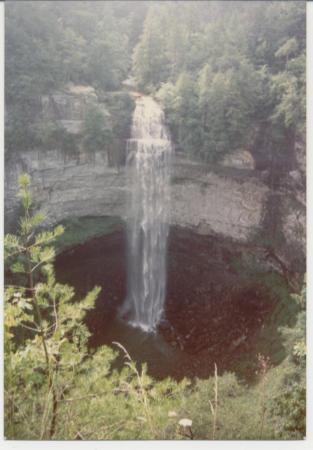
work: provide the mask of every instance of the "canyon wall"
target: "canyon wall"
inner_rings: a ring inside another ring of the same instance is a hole
[[[171,224],[193,230],[199,234],[216,235],[247,243],[258,243],[265,246],[274,246],[282,259],[291,267],[297,267],[305,254],[305,174],[303,147],[298,146],[297,153],[299,163],[295,170],[286,174],[279,186],[273,186],[269,181],[268,171],[255,170],[252,156],[246,151],[226,160],[218,166],[211,166],[189,160],[181,155],[176,154],[173,161],[171,191],[172,189]],[[57,223],[66,218],[88,216],[118,216],[125,220],[127,213],[126,176],[124,166],[113,164],[108,151],[89,152],[87,148],[80,146],[77,152],[67,153],[61,148],[49,149],[41,148],[15,152],[7,152],[5,156],[5,225],[7,231],[14,229],[19,212],[19,201],[16,197],[18,174],[26,172],[32,177],[32,190],[35,204],[47,214],[47,224]],[[40,117],[42,124],[49,120],[59,121],[69,132],[78,134],[81,130],[87,104],[98,102],[93,90],[73,89],[68,93],[42,97],[42,113]],[[121,139],[113,145],[126,148],[126,138]]]
[[[56,223],[67,217],[92,216],[119,216],[125,219],[127,214],[126,181],[125,169],[109,166],[106,152],[97,152],[88,161],[88,155],[66,158],[61,150],[34,150],[9,157],[6,162],[5,195],[6,222],[9,227],[16,218],[19,200],[16,196],[18,174],[25,172],[32,177],[32,190],[35,203],[46,213],[48,223]],[[173,161],[172,184],[171,223],[182,227],[191,228],[201,234],[215,233],[241,240],[247,240],[261,226],[263,210],[269,190],[267,186],[253,174],[237,174],[235,169],[227,174],[215,172],[209,168],[176,156]]]

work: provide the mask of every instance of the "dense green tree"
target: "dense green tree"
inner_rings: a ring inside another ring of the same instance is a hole
[[[272,95],[276,100],[276,104],[273,113],[272,118],[274,122],[292,130],[295,132],[297,131],[303,133],[305,128],[306,107],[305,104],[306,94],[305,71],[305,54],[300,54],[286,63],[285,69],[276,74],[272,78]]]
[[[80,364],[86,356],[87,350],[86,346],[89,333],[82,320],[88,310],[93,306],[100,288],[94,288],[82,302],[71,303],[75,292],[71,287],[57,283],[54,276],[53,263],[55,255],[53,243],[64,231],[62,226],[58,226],[51,231],[37,231],[45,218],[41,212],[33,212],[32,200],[29,188],[30,179],[26,174],[19,177],[19,194],[24,212],[20,220],[18,235],[7,234],[5,238],[5,259],[7,271],[5,295],[5,319],[4,323],[5,335],[5,372],[6,436],[11,439],[20,436],[19,425],[24,416],[30,417],[31,408],[36,406],[41,412],[43,420],[33,424],[32,436],[39,438],[53,438],[57,425],[59,404],[63,395],[72,382],[73,375],[80,372]]]
[[[166,5],[153,5],[153,3],[148,12],[145,20],[143,33],[138,44],[134,50],[133,67],[134,73],[140,87],[147,87],[149,84],[150,88],[159,86],[161,82],[166,80],[169,74],[168,69],[168,59],[165,51],[166,47],[166,35],[160,31],[164,25],[164,20],[166,13]]]
[[[197,148],[199,139],[197,131],[199,131],[199,118],[197,112],[197,104],[198,100],[195,82],[190,74],[183,72],[180,75],[176,83],[176,91],[177,95],[176,102],[176,112],[178,128],[177,140],[181,144],[181,148],[185,151],[190,152],[192,148]]]
[[[83,129],[82,133],[84,137],[84,144],[85,148],[89,151],[94,151],[105,150],[110,144],[112,140],[112,125],[110,115],[108,111],[102,111],[96,107],[92,107],[87,111]]]

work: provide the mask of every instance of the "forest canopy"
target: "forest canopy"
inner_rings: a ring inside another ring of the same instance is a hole
[[[295,133],[303,133],[305,117],[305,2],[230,2],[165,2],[151,6],[145,20],[144,30],[134,51],[133,69],[141,88],[154,93],[164,105],[170,128],[179,148],[207,161],[214,160],[234,149],[249,146],[253,134],[259,128],[267,130],[278,147],[284,136],[293,137]]]
[[[91,85],[101,92],[122,90],[122,81],[131,75],[135,77],[139,89],[154,96],[162,103],[176,148],[191,156],[209,162],[218,160],[226,154],[240,148],[251,148],[257,142],[265,148],[275,147],[275,152],[284,158],[285,148],[297,138],[303,139],[305,124],[305,1],[299,1],[207,1],[146,1],[54,2],[42,1],[38,2],[9,2],[6,9],[6,101],[10,111],[10,120],[23,135],[23,142],[27,141],[34,109],[39,96],[61,88],[69,82]]]

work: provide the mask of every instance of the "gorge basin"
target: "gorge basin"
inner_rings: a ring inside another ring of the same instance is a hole
[[[139,363],[147,363],[148,373],[159,379],[169,376],[179,380],[185,377],[206,377],[212,373],[216,362],[220,371],[231,370],[253,377],[258,353],[274,355],[278,364],[285,356],[278,328],[282,323],[274,323],[271,319],[279,301],[268,285],[274,274],[264,268],[257,273],[255,268],[251,268],[251,258],[256,252],[242,245],[224,241],[213,236],[201,236],[188,230],[171,227],[168,242],[167,292],[163,316],[155,333],[148,333],[130,325],[120,318],[120,309],[126,296],[127,287],[126,230],[122,229],[88,241],[63,252],[57,257],[56,264],[57,277],[60,281],[74,286],[78,299],[96,285],[102,286],[102,290],[95,307],[87,316],[86,322],[91,333],[89,344],[94,348],[105,344],[117,349],[111,342],[119,342],[125,347],[133,359]],[[123,364],[123,358],[121,354],[114,363],[119,369]],[[270,343],[263,341],[270,332]]]

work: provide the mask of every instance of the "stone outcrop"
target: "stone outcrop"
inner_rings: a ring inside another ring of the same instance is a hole
[[[239,172],[234,169],[226,171],[217,168],[213,170],[200,164],[178,159],[174,166],[174,177],[172,187],[172,223],[192,229],[200,234],[219,234],[238,240],[247,241],[255,234],[261,225],[263,209],[269,189],[258,177],[256,173],[249,171],[247,173]]]
[[[17,214],[19,201],[16,197],[18,175],[23,172],[29,173],[32,180],[32,190],[34,201],[37,205],[47,216],[47,224],[56,223],[67,217],[93,216],[118,216],[125,217],[126,198],[125,185],[125,174],[109,166],[107,154],[99,151],[90,158],[85,154],[85,159],[80,155],[70,155],[67,159],[61,150],[35,150],[9,157],[6,162],[5,173],[5,219],[8,229],[13,225]]]
[[[58,92],[48,95],[41,96],[41,110],[37,118],[36,122],[43,125],[51,122],[65,129],[67,132],[75,135],[81,132],[83,127],[84,119],[89,108],[96,105],[101,108],[102,111],[106,116],[108,113],[104,105],[100,103],[94,89],[90,86],[69,85],[63,92]]]
[[[237,150],[237,151],[225,156],[222,162],[222,165],[228,167],[234,167],[240,169],[249,169],[253,170],[255,167],[255,163],[252,155],[249,151],[245,150]]]

